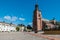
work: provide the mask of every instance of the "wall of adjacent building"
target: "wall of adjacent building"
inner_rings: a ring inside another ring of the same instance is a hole
[[[8,32],[15,31],[16,31],[16,26],[12,24],[11,25],[6,23],[0,23],[0,31],[3,32],[10,31]]]

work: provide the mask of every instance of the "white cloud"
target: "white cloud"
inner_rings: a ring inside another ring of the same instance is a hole
[[[27,23],[30,25],[32,25],[32,22],[29,22],[31,23]]]
[[[11,17],[9,16],[4,16],[4,19],[11,20]]]
[[[24,18],[19,18],[19,20],[24,21],[26,19]]]
[[[12,16],[4,16],[4,19],[11,21],[16,21],[17,19],[17,17],[15,16],[10,17]]]
[[[16,21],[17,19],[16,15],[15,17],[14,15],[11,19],[13,20],[10,21]]]

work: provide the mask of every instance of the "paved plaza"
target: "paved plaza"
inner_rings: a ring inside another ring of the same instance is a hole
[[[1,32],[0,35],[0,40],[46,40],[48,39],[41,38],[34,36],[31,35],[24,32]]]
[[[0,40],[50,40],[46,38],[43,38],[43,37],[38,37],[38,36],[35,36],[28,33],[26,32],[0,32]],[[47,36],[53,36],[53,37],[57,37],[60,38],[60,35],[47,35]],[[38,33],[38,35],[43,35]],[[34,34],[33,32],[32,34]],[[46,35],[45,36],[46,36]]]

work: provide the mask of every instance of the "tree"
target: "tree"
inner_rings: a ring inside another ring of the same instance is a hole
[[[22,29],[22,27],[25,32],[27,28],[26,27],[24,24],[18,24],[17,26],[21,29],[18,29],[21,31]]]
[[[21,27],[24,26],[25,28],[25,25],[23,24],[18,24],[17,26]]]
[[[19,31],[21,29],[18,27],[16,27],[16,31]]]
[[[29,25],[27,25],[27,29],[31,29],[33,28]]]
[[[28,32],[32,31],[32,27],[29,25],[27,25],[27,30]]]

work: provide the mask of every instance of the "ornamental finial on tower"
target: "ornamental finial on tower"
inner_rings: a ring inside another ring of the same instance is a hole
[[[36,9],[37,11],[38,7],[38,0],[36,0],[35,10]]]

